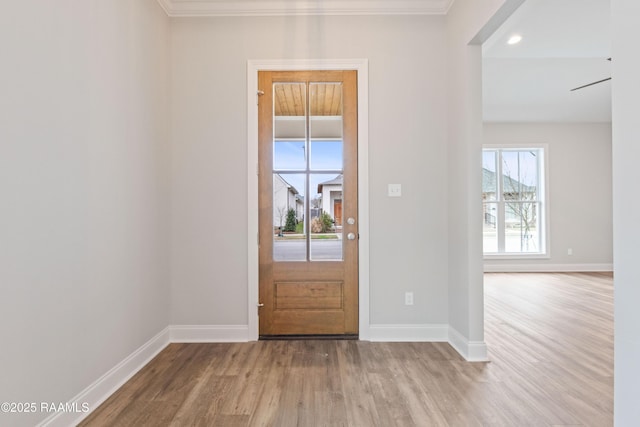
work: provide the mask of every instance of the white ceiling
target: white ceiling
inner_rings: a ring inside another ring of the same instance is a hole
[[[606,82],[576,91],[570,92],[572,88],[610,77],[610,24],[610,0],[526,0],[520,7],[483,46],[483,82],[484,120],[490,122],[609,122],[611,118],[611,82]],[[510,46],[506,42],[512,34],[520,34],[524,38],[520,44]]]

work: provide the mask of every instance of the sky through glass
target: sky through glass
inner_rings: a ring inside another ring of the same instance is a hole
[[[343,165],[342,159],[343,143],[335,140],[327,141],[311,141],[310,176],[310,189],[312,196],[316,194],[318,185],[319,184],[333,179],[341,173]],[[305,146],[305,141],[280,141],[276,140],[274,144],[274,170],[278,171],[282,177],[297,190],[299,194],[305,196],[305,174],[306,169]],[[328,173],[314,173],[314,171],[332,171]]]

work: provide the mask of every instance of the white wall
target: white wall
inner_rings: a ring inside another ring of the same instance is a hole
[[[347,17],[310,17],[226,18],[176,19],[171,22],[172,130],[172,324],[247,325],[247,145],[246,64],[249,59],[303,59],[369,58],[370,163],[371,324],[443,324],[447,322],[446,211],[432,206],[446,206],[447,190],[442,183],[446,173],[446,104],[444,18],[419,16]],[[403,198],[387,198],[387,183],[402,183]],[[404,305],[404,291],[415,292],[415,306]],[[227,209],[219,209],[220,200],[224,200]]]
[[[65,0],[56,1],[28,0],[4,3],[0,19],[0,197],[0,334],[2,338],[0,402],[67,402],[169,324],[167,185],[166,129],[167,117],[167,18],[154,0],[89,2]],[[32,426],[50,414],[37,413],[20,415],[0,414],[0,425]]]
[[[449,324],[461,337],[455,344],[462,353],[473,358],[486,358],[486,347],[484,343],[484,308],[482,282],[482,264],[481,217],[475,213],[481,211],[481,166],[482,126],[482,77],[480,45],[470,45],[471,41],[502,5],[505,0],[496,0],[480,2],[469,0],[457,0],[447,15],[447,128],[448,161],[447,186],[448,226]]]
[[[547,190],[550,213],[548,219],[550,229],[549,238],[549,258],[530,260],[485,260],[485,269],[495,270],[516,268],[523,269],[582,270],[611,269],[613,260],[612,209],[611,123],[539,124],[484,123],[484,143],[489,144],[530,144],[541,143],[548,144],[546,157],[549,176]],[[568,248],[573,249],[573,255],[568,256]]]
[[[640,270],[637,263],[640,258],[640,201],[637,196],[640,179],[640,168],[638,162],[640,158],[640,128],[638,124],[638,102],[640,91],[637,79],[640,74],[640,58],[637,54],[637,41],[639,33],[637,22],[640,15],[640,3],[635,0],[611,0],[612,20],[612,60],[613,185],[613,195],[615,319],[615,402],[614,415],[615,425],[619,427],[636,426],[640,417],[640,406],[638,402],[638,386],[640,378],[640,312],[638,308],[640,301]]]

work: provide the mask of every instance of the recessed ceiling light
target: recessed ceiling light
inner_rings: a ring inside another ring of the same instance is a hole
[[[510,45],[514,45],[519,43],[522,39],[522,36],[517,34],[515,34],[510,37],[507,43]]]

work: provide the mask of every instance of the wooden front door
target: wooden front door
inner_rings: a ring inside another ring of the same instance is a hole
[[[357,114],[357,71],[261,71],[259,75],[259,241],[259,290],[261,307],[259,313],[259,336],[310,335],[354,335],[358,333]],[[336,219],[331,217],[331,202],[328,191],[342,191],[341,229],[334,227]]]

